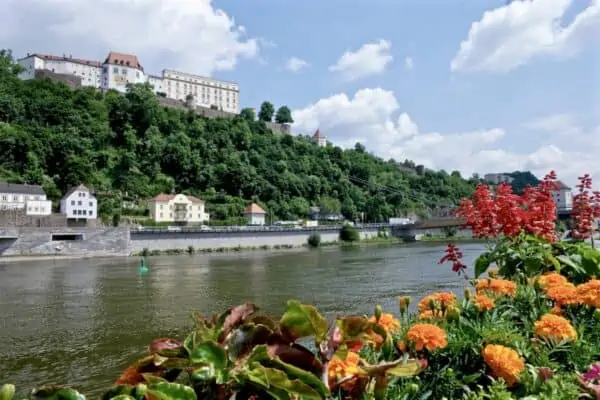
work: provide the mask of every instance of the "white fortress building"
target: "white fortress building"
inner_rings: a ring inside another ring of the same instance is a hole
[[[137,56],[114,52],[110,52],[103,62],[80,59],[69,56],[60,56],[48,55],[33,53],[17,61],[25,70],[19,75],[23,79],[34,79],[37,71],[47,71],[58,74],[76,77],[81,80],[81,85],[106,90],[113,89],[125,93],[128,84],[144,83],[148,82],[154,89],[155,93],[162,95],[167,98],[191,103],[196,106],[216,109],[233,113],[239,113],[239,87],[237,83],[218,80],[212,78],[180,72],[168,69],[164,69],[161,76],[146,74]]]

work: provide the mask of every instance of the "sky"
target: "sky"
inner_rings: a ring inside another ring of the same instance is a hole
[[[318,127],[333,144],[348,148],[361,141],[372,154],[401,161],[408,159],[433,169],[458,170],[464,175],[530,170],[541,178],[552,169],[569,185],[574,185],[581,174],[590,173],[600,181],[600,0],[251,0],[2,0],[0,19],[0,47],[12,49],[16,58],[35,52],[103,60],[109,50],[137,54],[147,73],[159,73],[164,67],[239,82],[241,107],[260,107],[262,100],[291,107],[295,122],[291,130],[297,134],[312,134]]]

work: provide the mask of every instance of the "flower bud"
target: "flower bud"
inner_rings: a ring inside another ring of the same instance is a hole
[[[380,319],[382,314],[382,309],[381,305],[376,305],[374,314],[376,322],[379,322]]]
[[[446,316],[448,321],[458,321],[460,317],[460,311],[458,308],[454,307],[450,307],[447,309]]]
[[[410,297],[406,296],[402,296],[404,297],[399,297],[400,312],[403,314],[404,313],[408,310],[408,306],[409,306],[411,300]]]
[[[407,385],[406,390],[406,394],[410,396],[413,396],[417,394],[419,390],[419,385],[415,383],[410,383],[412,384]]]
[[[598,308],[594,310],[593,316],[596,321],[600,321],[600,309]]]
[[[14,385],[12,384],[4,384],[0,389],[0,399],[3,400],[11,400],[13,397],[16,389]]]
[[[471,290],[468,288],[466,288],[464,292],[464,296],[466,300],[470,300],[471,296]]]

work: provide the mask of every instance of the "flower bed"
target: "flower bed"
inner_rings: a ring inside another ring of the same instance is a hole
[[[600,252],[583,242],[556,242],[554,227],[555,210],[550,196],[555,178],[551,173],[538,188],[528,189],[523,196],[516,196],[503,184],[493,193],[485,186],[478,187],[473,199],[463,202],[458,213],[467,219],[475,235],[494,239],[494,244],[475,261],[475,277],[469,277],[459,249],[451,244],[440,263],[450,262],[454,271],[465,277],[465,293],[462,299],[451,293],[433,293],[418,300],[416,313],[409,312],[410,297],[400,298],[397,313],[376,306],[372,316],[341,316],[330,323],[312,306],[290,300],[280,321],[262,316],[255,305],[243,304],[211,318],[194,315],[194,329],[182,340],[168,338],[158,339],[150,344],[148,355],[126,369],[102,399],[316,399],[333,398],[502,400],[517,399],[573,400],[579,398],[600,398],[600,279]],[[584,176],[576,202],[581,215],[575,217],[577,237],[583,240],[591,231],[588,225],[600,212],[600,196],[587,194],[592,183]],[[34,390],[31,397],[41,399],[83,399],[74,388],[48,387]],[[12,400],[15,386],[5,385],[0,392],[0,400]],[[304,338],[312,338],[316,350],[312,351],[296,342]]]

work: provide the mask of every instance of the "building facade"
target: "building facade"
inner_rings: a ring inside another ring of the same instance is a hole
[[[493,184],[497,185],[501,183],[505,183],[509,184],[515,179],[510,176],[506,174],[498,173],[490,173],[484,175],[484,180],[485,180]]]
[[[103,62],[79,59],[68,56],[58,56],[39,54],[29,54],[17,62],[25,69],[19,76],[23,79],[34,79],[37,71],[48,71],[61,75],[81,77],[81,85],[93,87],[104,90],[113,89],[125,93],[128,84],[149,83],[155,92],[168,98],[184,102],[197,107],[212,108],[233,113],[239,113],[239,84],[167,69],[163,69],[161,76],[146,74],[137,56],[115,52],[110,52]]]
[[[244,210],[243,214],[247,221],[247,225],[265,225],[266,221],[266,211],[259,206],[255,203],[253,203]]]
[[[60,205],[60,212],[68,218],[66,219],[87,220],[93,220],[97,218],[97,200],[88,188],[83,185],[79,185],[70,189],[61,200]]]
[[[148,201],[150,216],[154,222],[170,222],[186,224],[191,223],[201,223],[208,222],[210,218],[209,214],[205,212],[205,202],[193,196],[181,194],[160,194]]]
[[[324,147],[327,145],[327,141],[326,136],[325,136],[321,133],[319,129],[318,128],[312,137],[312,141],[320,147]]]
[[[552,192],[552,198],[556,205],[557,211],[560,212],[571,211],[573,207],[573,200],[572,189],[565,184],[561,181],[557,181],[558,190]]]
[[[0,183],[0,211],[13,210],[24,210],[26,215],[33,216],[49,216],[52,212],[52,202],[46,199],[46,195],[42,187],[37,185]]]

